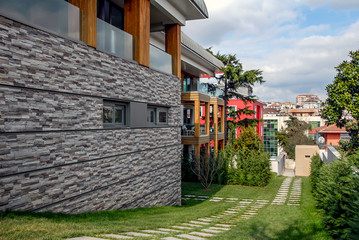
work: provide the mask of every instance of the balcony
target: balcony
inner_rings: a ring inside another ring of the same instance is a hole
[[[63,36],[69,37],[76,40],[81,40],[82,38],[80,28],[81,30],[81,25],[82,11],[78,8],[67,2],[62,0],[33,0],[29,1],[19,0],[0,0],[0,14],[20,22],[45,29]]]
[[[108,52],[122,58],[133,60],[134,42],[133,36],[114,26],[100,19],[97,19],[97,49]]]
[[[194,137],[195,135],[195,124],[184,124],[182,127],[181,135],[187,137]],[[205,124],[201,124],[199,125],[200,129],[200,135],[206,135]]]
[[[158,48],[153,45],[150,45],[150,68],[169,74],[171,74],[173,73],[172,64],[172,56],[169,54]]]

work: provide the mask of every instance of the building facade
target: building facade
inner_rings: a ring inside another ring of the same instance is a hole
[[[234,120],[233,117],[229,116],[228,115],[228,120],[240,121],[246,118],[249,119],[255,119],[259,120],[263,119],[263,104],[260,102],[247,102],[247,103],[242,100],[238,99],[230,99],[227,106],[229,110],[229,115],[232,113],[230,112],[234,113],[240,109],[244,109],[246,108],[249,110],[255,111],[253,115],[244,115],[238,116],[238,114]],[[257,126],[255,128],[257,133],[261,138],[263,141],[263,122],[258,122]],[[241,129],[237,127],[236,136],[240,136]]]
[[[208,18],[208,13],[202,0],[169,1],[127,0],[123,1],[95,0],[60,0],[8,1],[0,0],[1,55],[0,96],[1,115],[0,120],[0,132],[1,158],[0,181],[1,188],[0,209],[64,212],[73,213],[113,209],[144,207],[163,205],[179,205],[181,201],[181,127],[182,109],[181,105],[182,65],[189,63],[182,60],[181,50],[188,47],[183,42],[180,30],[187,20]],[[155,45],[158,41],[156,35],[160,35],[165,44],[162,49]]]
[[[279,131],[287,127],[286,122],[290,119],[289,116],[285,116],[274,113],[268,113],[263,116],[264,121],[263,124],[264,132],[263,139],[265,150],[266,152],[270,153],[272,157],[278,156],[283,150],[279,145],[277,140],[275,140],[275,131]],[[319,116],[297,116],[296,118],[301,121],[303,121],[311,124],[312,128],[323,126],[325,125],[325,121]],[[308,136],[315,138],[315,134],[308,132]]]

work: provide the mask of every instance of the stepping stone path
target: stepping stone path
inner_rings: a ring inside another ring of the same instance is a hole
[[[149,230],[140,230],[137,232],[126,232],[119,234],[103,234],[98,237],[100,238],[87,237],[71,238],[71,240],[97,240],[120,239],[156,239],[179,240],[205,240],[210,237],[215,237],[215,235],[229,230],[239,222],[247,219],[257,214],[260,209],[269,204],[269,200],[263,200],[243,199],[238,202],[238,198],[225,198],[215,197],[210,200],[236,202],[237,204],[225,210],[217,215],[199,218],[170,227],[166,228],[159,228],[155,230],[147,229]],[[194,196],[193,199],[198,198],[198,196]],[[184,195],[188,197],[193,195]]]
[[[287,177],[283,182],[275,198],[272,203],[272,205],[283,205],[288,204],[286,205],[300,206],[301,193],[302,189],[302,179],[298,178],[294,180],[293,185],[292,182],[293,178],[291,177]],[[289,193],[289,197],[288,199],[288,195]]]
[[[210,198],[210,196],[206,196],[204,195],[200,196],[192,195],[184,195],[183,197],[182,195],[182,200],[191,200],[189,199],[200,201],[204,201]]]
[[[269,200],[257,200],[254,205],[252,205],[249,209],[245,211],[241,218],[245,220],[251,218],[253,216],[258,214],[258,211],[269,203]]]
[[[283,182],[277,194],[272,203],[272,205],[284,205],[286,203],[289,190],[292,180],[292,178],[286,178]]]
[[[300,206],[300,202],[302,186],[302,179],[300,178],[294,180],[291,191],[288,202],[287,206],[288,205]]]

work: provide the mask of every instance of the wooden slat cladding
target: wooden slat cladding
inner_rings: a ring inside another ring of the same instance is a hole
[[[149,48],[150,38],[150,0],[126,0],[124,5],[125,9],[124,11],[125,15],[124,20],[124,30],[133,36],[135,40],[135,61],[142,65],[149,67],[150,61],[150,52]]]
[[[165,32],[166,30],[166,44],[165,42],[166,48],[166,52],[171,55],[172,55],[173,59],[173,74],[179,78],[181,78],[181,26],[178,24],[175,24],[171,25],[166,25]]]
[[[83,16],[81,24],[82,38],[80,39],[86,43],[86,44],[90,46],[95,47],[97,46],[97,0],[68,0],[68,2],[76,6],[82,10],[83,12]]]

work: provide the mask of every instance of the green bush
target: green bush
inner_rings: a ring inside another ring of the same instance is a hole
[[[312,165],[313,167],[312,172],[312,184],[314,183],[313,192],[317,203],[317,207],[322,211],[324,224],[329,233],[336,239],[359,239],[359,177],[355,170],[354,166],[351,161],[345,160],[336,160],[329,165],[324,165],[320,167],[315,158]]]
[[[314,193],[316,191],[321,167],[323,166],[323,163],[320,158],[318,154],[312,157],[311,168],[311,175],[310,180],[312,187],[312,192]]]
[[[218,178],[218,182],[224,184],[228,184],[252,186],[266,186],[269,182],[271,177],[270,166],[270,155],[263,152],[263,145],[260,138],[251,127],[246,127],[241,133],[239,138],[227,144],[225,150],[221,154],[221,160],[222,158],[224,163],[220,173],[220,178]]]

